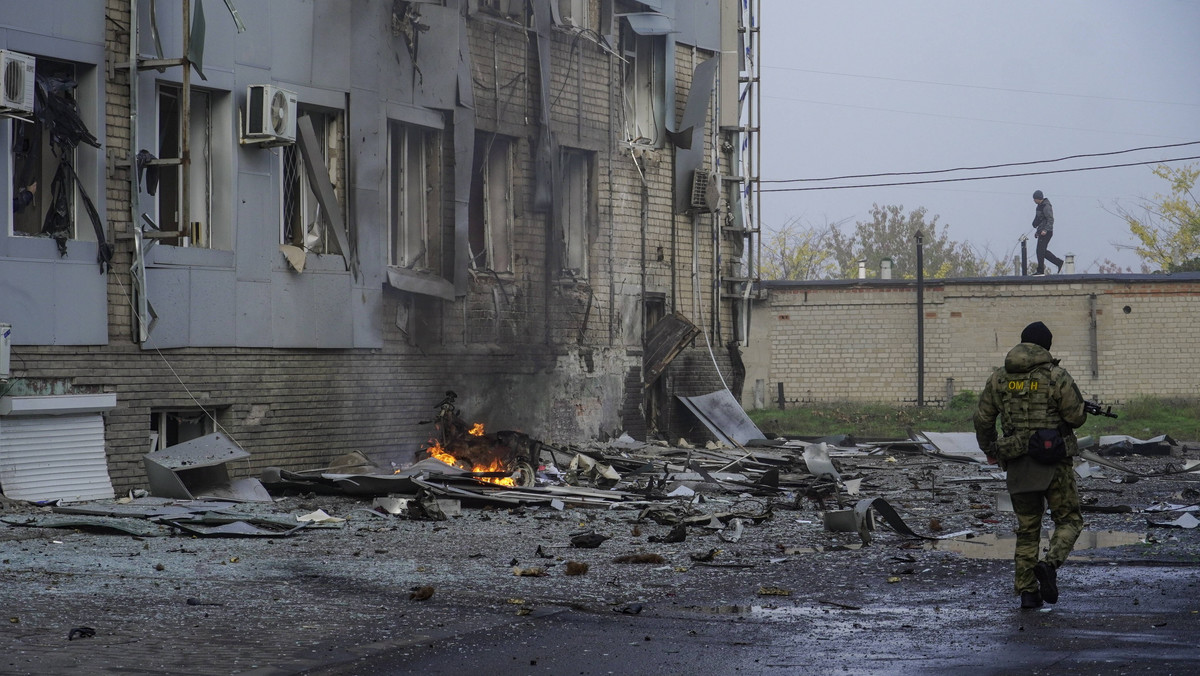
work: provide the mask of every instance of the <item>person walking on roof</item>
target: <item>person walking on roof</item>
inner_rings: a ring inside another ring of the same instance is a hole
[[[1021,609],[1033,609],[1058,600],[1057,569],[1064,564],[1084,526],[1071,457],[1079,454],[1075,432],[1087,419],[1083,398],[1071,375],[1051,355],[1052,333],[1041,321],[1029,324],[1021,333],[1021,342],[1009,351],[1002,367],[994,371],[980,394],[973,420],[978,444],[990,464],[997,464],[1007,472],[1007,486],[1017,518],[1014,587],[1021,600]],[[1042,518],[1048,504],[1055,527],[1044,560],[1039,560]],[[997,437],[996,420],[999,418],[1002,436]]]
[[[1044,264],[1046,260],[1056,265],[1056,272],[1061,272],[1063,261],[1048,250],[1048,245],[1053,235],[1054,216],[1052,206],[1041,190],[1036,190],[1033,194],[1033,199],[1036,205],[1035,216],[1032,223],[1037,241],[1036,251],[1037,261],[1037,269],[1034,275],[1044,275],[1046,270]]]

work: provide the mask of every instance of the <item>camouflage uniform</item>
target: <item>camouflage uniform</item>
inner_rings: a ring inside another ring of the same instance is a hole
[[[1069,555],[1084,525],[1071,457],[1078,454],[1077,440],[1072,430],[1086,422],[1083,398],[1070,374],[1040,345],[1024,342],[1014,347],[1006,357],[1004,367],[995,371],[981,393],[973,420],[979,447],[1008,473],[1007,483],[1018,522],[1015,561],[1015,592],[1038,592],[1038,583],[1033,571],[1039,557],[1042,516],[1048,503],[1055,527],[1045,561],[1058,569]],[[1029,440],[1035,430],[1057,428],[1065,441],[1067,458],[1051,465],[1042,464],[1027,455]],[[998,416],[1003,436],[997,439],[996,424]]]

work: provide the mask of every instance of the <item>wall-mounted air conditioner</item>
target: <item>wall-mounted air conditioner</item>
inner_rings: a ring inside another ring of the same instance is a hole
[[[297,94],[271,85],[250,85],[247,89],[243,143],[255,143],[265,147],[291,144],[295,142],[296,128]]]
[[[717,210],[720,205],[720,185],[722,180],[720,176],[703,169],[695,169],[693,176],[690,200],[691,211],[698,213],[711,213]]]
[[[34,56],[0,49],[0,115],[19,117],[31,117],[34,109],[36,60]]]

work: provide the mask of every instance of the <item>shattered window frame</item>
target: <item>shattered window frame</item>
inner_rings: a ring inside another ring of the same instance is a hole
[[[473,175],[470,202],[470,224],[469,228],[470,264],[472,269],[489,271],[506,275],[513,273],[513,255],[512,236],[514,220],[513,189],[513,149],[516,139],[487,132],[477,132],[476,139]]]
[[[561,249],[560,264],[562,277],[585,281],[589,276],[590,226],[594,219],[593,209],[596,201],[594,197],[594,172],[593,167],[595,152],[563,147],[561,156],[562,194],[559,204],[558,224]]]
[[[0,121],[6,128],[2,139],[6,148],[8,179],[12,199],[16,197],[31,184],[36,183],[36,190],[32,190],[32,200],[18,211],[8,210],[6,235],[20,237],[41,237],[50,204],[51,185],[59,164],[50,147],[49,135],[36,122],[10,118]],[[91,120],[95,105],[95,69],[87,64],[35,55],[37,76],[65,75],[77,83],[72,98],[84,120]],[[97,196],[103,192],[103,186],[90,166],[93,154],[97,151],[86,144],[81,144],[73,152],[70,162],[89,193]],[[92,227],[80,227],[80,218],[86,218],[78,186],[72,182],[73,189],[67,207],[69,221],[68,240],[95,242],[96,238]],[[39,165],[35,170],[23,165],[17,147],[23,139],[31,143],[29,150],[34,156],[27,162]]]
[[[332,222],[328,215],[320,213],[320,202],[308,178],[299,143],[284,145],[280,154],[280,243],[298,247],[310,253],[344,255],[339,247],[337,237],[331,232]],[[297,108],[297,119],[307,115],[321,144],[322,156],[344,220],[346,216],[345,162],[344,113],[340,111],[299,104]]]
[[[439,136],[433,129],[389,119],[388,128],[388,266],[431,272],[435,267],[433,253],[429,248],[430,216],[437,211],[430,203],[433,192],[429,177],[438,175],[430,169]]]
[[[181,193],[182,171],[178,166],[164,165],[159,167],[157,224],[163,231],[184,231],[186,239],[164,239],[161,244],[228,250],[233,249],[232,220],[228,215],[231,197],[227,186],[230,174],[231,158],[227,148],[232,147],[232,134],[214,123],[222,118],[230,100],[227,92],[192,87],[190,120],[189,221],[200,223],[198,227],[182,227],[178,220],[178,200]],[[178,158],[180,154],[180,103],[183,88],[176,82],[160,82],[158,90],[158,149],[160,158]],[[173,122],[173,130],[167,127]]]
[[[152,443],[151,452],[163,450],[171,446],[211,434],[216,431],[214,421],[205,411],[198,409],[155,409],[151,411],[149,425],[150,439]]]
[[[656,148],[662,147],[665,135],[666,85],[666,38],[662,35],[639,35],[628,24],[623,22],[622,30],[623,52],[627,62],[625,71],[624,94],[625,134],[627,141],[634,145]]]
[[[590,21],[589,0],[557,0],[559,13],[559,16],[564,23],[582,29],[586,29],[591,27]]]
[[[521,0],[475,0],[476,6],[474,11],[485,11],[506,18],[521,18],[524,13],[525,3]]]

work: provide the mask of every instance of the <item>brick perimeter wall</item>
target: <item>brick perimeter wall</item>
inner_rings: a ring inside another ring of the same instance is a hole
[[[1030,321],[1044,321],[1054,333],[1052,353],[1071,372],[1085,396],[1118,404],[1143,395],[1191,398],[1200,397],[1200,276],[1131,276],[1122,278],[1076,278],[1033,283],[935,280],[924,288],[924,403],[942,403],[948,394],[947,379],[953,379],[953,391],[978,391]],[[851,401],[916,404],[917,397],[917,293],[914,282],[891,283],[870,281],[859,284],[788,285],[769,289],[767,298],[756,306],[754,337],[745,355],[748,369],[743,405],[752,409],[755,380],[764,380],[767,407],[777,406],[777,383],[782,382],[788,405],[810,402]]]

